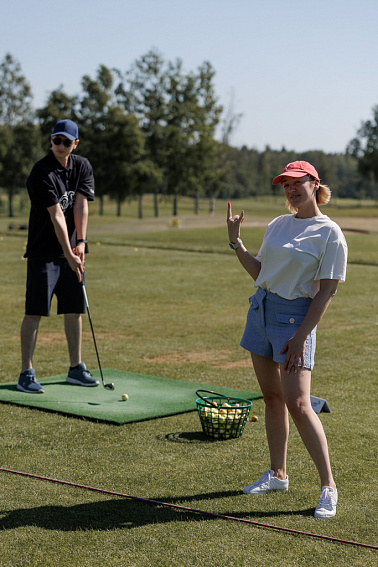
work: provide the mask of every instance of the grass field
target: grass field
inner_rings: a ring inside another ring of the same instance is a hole
[[[377,545],[376,422],[378,299],[378,222],[376,209],[368,207],[327,210],[328,214],[343,221],[350,250],[347,282],[341,286],[320,326],[312,393],[328,400],[332,413],[322,415],[340,498],[336,519],[325,521],[314,520],[313,513],[319,497],[318,476],[293,425],[288,448],[290,492],[253,498],[242,495],[241,490],[269,466],[264,427],[264,401],[255,401],[252,410],[259,418],[258,423],[248,423],[241,439],[213,442],[202,437],[196,412],[122,426],[107,425],[0,403],[1,420],[0,454],[2,467],[132,495],[345,540]],[[87,289],[102,367],[258,391],[258,385],[247,354],[238,346],[253,285],[228,248],[225,225],[225,203],[218,203],[215,216],[209,217],[204,202],[199,217],[191,214],[191,202],[181,200],[182,229],[169,230],[170,203],[161,203],[161,218],[153,219],[151,202],[145,202],[145,219],[137,221],[133,204],[117,219],[110,204],[103,218],[92,208],[89,233],[90,253],[87,258]],[[241,567],[253,565],[316,566],[323,563],[369,567],[377,564],[377,551],[185,512],[0,472],[1,567],[200,566]],[[13,220],[0,216],[0,302],[2,317],[0,382],[16,381],[20,366],[19,329],[23,313],[26,262],[22,258],[27,235],[16,227],[28,220],[20,214]],[[67,356],[61,318],[55,315],[42,321],[34,362],[39,377],[57,375],[67,370]],[[235,202],[235,210],[246,209],[243,239],[251,252],[257,252],[267,221],[284,212],[281,202]],[[89,368],[98,368],[88,321],[84,320],[83,356]],[[7,230],[11,221],[16,228]]]

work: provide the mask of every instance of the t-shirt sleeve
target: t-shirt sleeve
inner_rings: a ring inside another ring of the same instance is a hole
[[[95,185],[94,178],[93,169],[88,159],[84,159],[81,164],[80,179],[77,189],[77,191],[85,196],[89,201],[93,201],[95,197]]]
[[[319,267],[315,276],[314,280],[327,279],[335,279],[345,282],[348,250],[346,241],[344,235],[339,227],[332,228],[322,256],[320,260]]]
[[[35,167],[31,173],[27,181],[27,186],[31,202],[34,207],[38,209],[46,209],[57,204],[59,201],[59,197],[56,188],[49,175],[41,168]]]

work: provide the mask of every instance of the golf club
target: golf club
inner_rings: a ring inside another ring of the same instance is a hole
[[[116,388],[115,387],[114,383],[109,383],[107,384],[105,383],[102,371],[98,352],[95,336],[92,322],[90,312],[88,300],[84,281],[83,276],[85,274],[82,274],[82,278],[81,283],[83,291],[86,306],[91,329],[97,358],[102,381],[102,384],[104,388],[109,390],[113,390]]]

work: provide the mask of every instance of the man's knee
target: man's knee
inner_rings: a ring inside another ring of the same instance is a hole
[[[37,315],[35,315],[25,314],[24,317],[23,321],[23,325],[38,325],[41,319],[41,316]]]

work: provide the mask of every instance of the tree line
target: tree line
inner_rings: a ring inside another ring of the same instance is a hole
[[[167,61],[154,49],[136,60],[126,72],[100,65],[94,77],[82,76],[81,93],[68,96],[61,85],[50,93],[43,108],[33,109],[31,87],[22,73],[20,64],[8,52],[0,65],[0,189],[8,198],[8,214],[13,217],[13,200],[15,195],[26,191],[25,182],[33,164],[49,150],[52,128],[59,119],[69,118],[78,123],[80,143],[77,152],[88,157],[93,164],[100,215],[103,211],[104,196],[108,196],[117,203],[117,215],[121,215],[122,204],[129,199],[138,199],[139,218],[143,216],[143,194],[154,194],[155,217],[159,215],[159,198],[169,196],[172,200],[172,215],[178,215],[178,200],[180,196],[193,196],[194,212],[199,213],[199,198],[209,198],[209,213],[213,212],[216,197],[235,198],[274,194],[277,188],[271,185],[272,179],[288,162],[301,159],[312,162],[337,197],[378,199],[378,106],[373,111],[373,119],[364,123],[343,154],[327,154],[319,150],[300,153],[284,149],[274,150],[267,146],[264,151],[243,147],[239,149],[232,146],[231,137],[242,117],[233,111],[232,105],[226,110],[218,103],[214,86],[214,70],[209,62],[205,62],[194,72],[184,72],[181,60]],[[217,128],[221,132],[220,139],[216,139]]]

